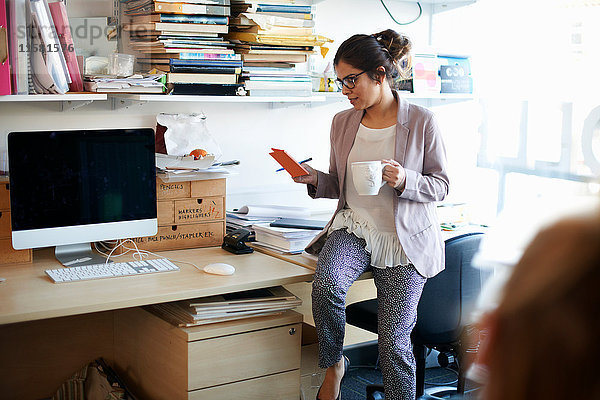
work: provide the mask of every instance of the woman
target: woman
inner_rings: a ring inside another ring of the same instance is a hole
[[[386,399],[415,400],[415,363],[411,348],[410,334],[415,324],[417,306],[426,278],[434,276],[444,268],[444,252],[434,202],[443,200],[448,191],[445,151],[440,131],[430,111],[407,102],[392,87],[401,72],[400,63],[406,64],[411,45],[409,39],[390,29],[373,35],[354,35],[340,46],[334,60],[337,82],[354,108],[336,114],[332,122],[330,164],[328,174],[308,167],[309,174],[293,179],[307,185],[309,195],[314,198],[323,197],[339,199],[336,213],[323,232],[307,247],[307,251],[319,255],[312,291],[313,312],[319,340],[319,365],[328,370],[317,397],[322,400],[340,399],[340,384],[346,368],[342,355],[345,321],[345,299],[348,288],[364,272],[372,269],[378,295],[379,349]],[[384,163],[383,178],[386,184],[376,196],[359,196],[352,182],[351,162],[380,160]]]

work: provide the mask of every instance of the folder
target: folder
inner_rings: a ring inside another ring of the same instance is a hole
[[[292,228],[314,230],[321,230],[325,228],[327,221],[319,220],[304,219],[290,218],[281,218],[269,224],[272,227],[277,227]]]
[[[60,1],[57,2],[49,3],[49,8],[62,48],[71,81],[69,87],[71,92],[80,92],[84,90],[82,77],[79,68],[73,40],[66,9],[64,2]]]
[[[11,79],[9,58],[8,39],[8,34],[7,17],[5,0],[0,0],[0,95],[11,95]]]
[[[304,175],[308,175],[309,173],[306,169],[288,154],[284,150],[272,148],[273,152],[269,153],[293,178]]]

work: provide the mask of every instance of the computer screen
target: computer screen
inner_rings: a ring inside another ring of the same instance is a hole
[[[111,129],[107,130],[88,130],[12,132],[8,136],[8,145],[13,248],[20,249],[56,246],[57,259],[66,265],[82,265],[94,263],[92,253],[87,253],[91,242],[155,235],[157,231],[156,184],[154,133],[152,129]]]

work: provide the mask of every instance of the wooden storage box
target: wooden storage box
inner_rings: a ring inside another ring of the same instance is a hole
[[[225,233],[225,204],[226,184],[225,179],[217,179],[168,183],[157,177],[157,201],[158,231],[157,235],[150,237],[133,238],[140,250],[159,251],[192,248],[218,246],[222,244]]]
[[[15,250],[12,246],[12,235],[10,215],[10,205],[9,186],[8,179],[3,176],[0,180],[0,264],[8,264],[26,262],[32,262],[32,249],[20,250]]]
[[[287,311],[279,315],[253,318],[186,328],[178,328],[139,307],[115,312],[115,362],[117,371],[134,393],[141,398],[179,400],[197,400],[201,399],[226,400],[241,398],[248,400],[295,400],[299,399],[302,315],[293,311]]]

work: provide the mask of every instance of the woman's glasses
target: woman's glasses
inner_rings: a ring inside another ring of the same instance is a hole
[[[357,78],[361,75],[367,71],[363,71],[363,72],[356,74],[351,74],[341,79],[339,78],[336,79],[335,82],[340,91],[341,90],[342,90],[344,85],[346,88],[351,89],[355,88]]]

